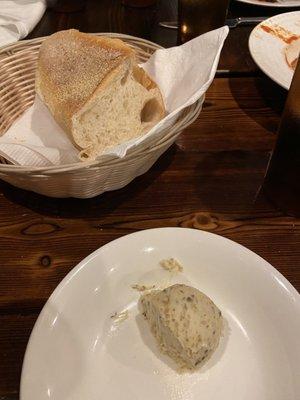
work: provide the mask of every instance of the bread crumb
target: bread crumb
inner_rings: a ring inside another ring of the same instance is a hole
[[[118,324],[124,322],[129,316],[129,311],[127,310],[125,310],[119,313],[115,312],[114,314],[109,317],[113,319],[114,319],[114,323]]]
[[[160,262],[160,266],[166,270],[170,272],[181,272],[183,271],[183,267],[182,266],[176,259],[172,258],[168,259],[162,260]]]
[[[140,292],[141,292],[154,289],[157,286],[155,285],[146,285],[134,284],[130,286],[132,287],[131,288]]]

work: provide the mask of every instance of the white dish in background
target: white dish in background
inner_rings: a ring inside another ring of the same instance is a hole
[[[257,65],[261,68],[264,73],[281,86],[286,89],[289,89],[293,76],[294,71],[289,67],[286,61],[284,52],[287,45],[283,40],[264,31],[261,27],[263,25],[278,25],[296,35],[300,35],[300,11],[294,11],[294,12],[279,14],[264,21],[255,27],[252,31],[249,38],[249,49],[252,56]]]
[[[237,0],[237,1],[257,6],[270,7],[287,7],[300,7],[300,1],[298,0],[279,0],[275,2],[264,1],[258,0]]]
[[[195,399],[218,400],[296,400],[300,392],[300,377],[299,373],[300,357],[299,335],[300,329],[300,296],[288,281],[268,263],[257,255],[236,243],[216,235],[202,231],[179,228],[163,228],[138,232],[113,241],[94,252],[73,269],[54,291],[42,311],[31,334],[24,361],[21,384],[21,400],[112,400],[157,399],[190,400]],[[227,322],[224,336],[217,351],[201,371],[191,374],[179,374],[174,370],[170,361],[159,353],[155,342],[145,320],[138,315],[136,304],[140,294],[130,287],[134,283],[146,284],[168,280],[170,275],[158,265],[159,261],[170,257],[176,257],[184,267],[183,273],[177,275],[169,284],[177,282],[188,283],[198,288],[211,297],[221,310]],[[129,309],[129,317],[119,324],[111,317],[114,313]]]

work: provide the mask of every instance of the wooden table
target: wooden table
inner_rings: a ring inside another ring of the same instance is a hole
[[[299,290],[300,284],[300,219],[285,216],[277,210],[258,192],[261,185],[287,93],[258,71],[248,52],[247,41],[251,27],[232,29],[220,59],[219,72],[208,92],[203,111],[197,121],[186,130],[174,146],[160,158],[150,171],[123,189],[88,200],[46,198],[14,188],[3,182],[0,186],[0,400],[18,399],[19,383],[23,356],[29,336],[39,312],[58,283],[76,264],[91,252],[108,242],[131,232],[155,227],[178,226],[207,230],[229,238],[249,248],[269,261]],[[167,46],[175,44],[176,32],[158,27],[158,21],[174,18],[174,1],[164,0],[162,6],[143,9],[123,8],[118,0],[88,0],[84,13],[63,14],[48,10],[30,37],[46,35],[61,29],[74,27],[87,32],[116,31],[143,37]],[[232,2],[230,16],[273,15],[280,10],[251,7]]]

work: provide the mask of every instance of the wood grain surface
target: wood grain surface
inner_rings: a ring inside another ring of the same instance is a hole
[[[219,74],[208,91],[203,110],[196,122],[187,129],[173,146],[159,160],[148,173],[138,178],[123,189],[88,200],[64,199],[51,199],[17,189],[0,182],[0,400],[18,399],[20,373],[26,345],[32,328],[41,309],[56,286],[75,265],[91,252],[108,242],[129,233],[144,229],[169,226],[180,226],[211,231],[238,242],[259,254],[272,264],[299,290],[300,286],[300,220],[285,216],[271,205],[260,192],[269,155],[276,138],[276,132],[286,97],[286,93],[257,70],[248,52],[247,43],[249,28],[237,28],[231,32],[222,56],[220,68],[231,72]],[[30,37],[48,34],[60,29],[75,27],[87,31],[116,31],[140,36],[166,44],[171,44],[173,32],[165,35],[157,26],[157,21],[174,15],[174,2],[164,2],[164,8],[152,7],[140,10],[123,8],[118,0],[88,1],[84,14],[63,14],[48,10]],[[231,15],[253,15],[253,8],[234,4]]]

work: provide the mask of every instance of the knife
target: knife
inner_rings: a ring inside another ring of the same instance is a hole
[[[225,25],[226,25],[230,28],[234,28],[240,25],[256,25],[261,22],[268,18],[269,17],[237,17],[239,18],[228,19],[225,21]],[[176,21],[165,21],[159,23],[160,26],[165,28],[174,29],[178,29],[178,22]]]

